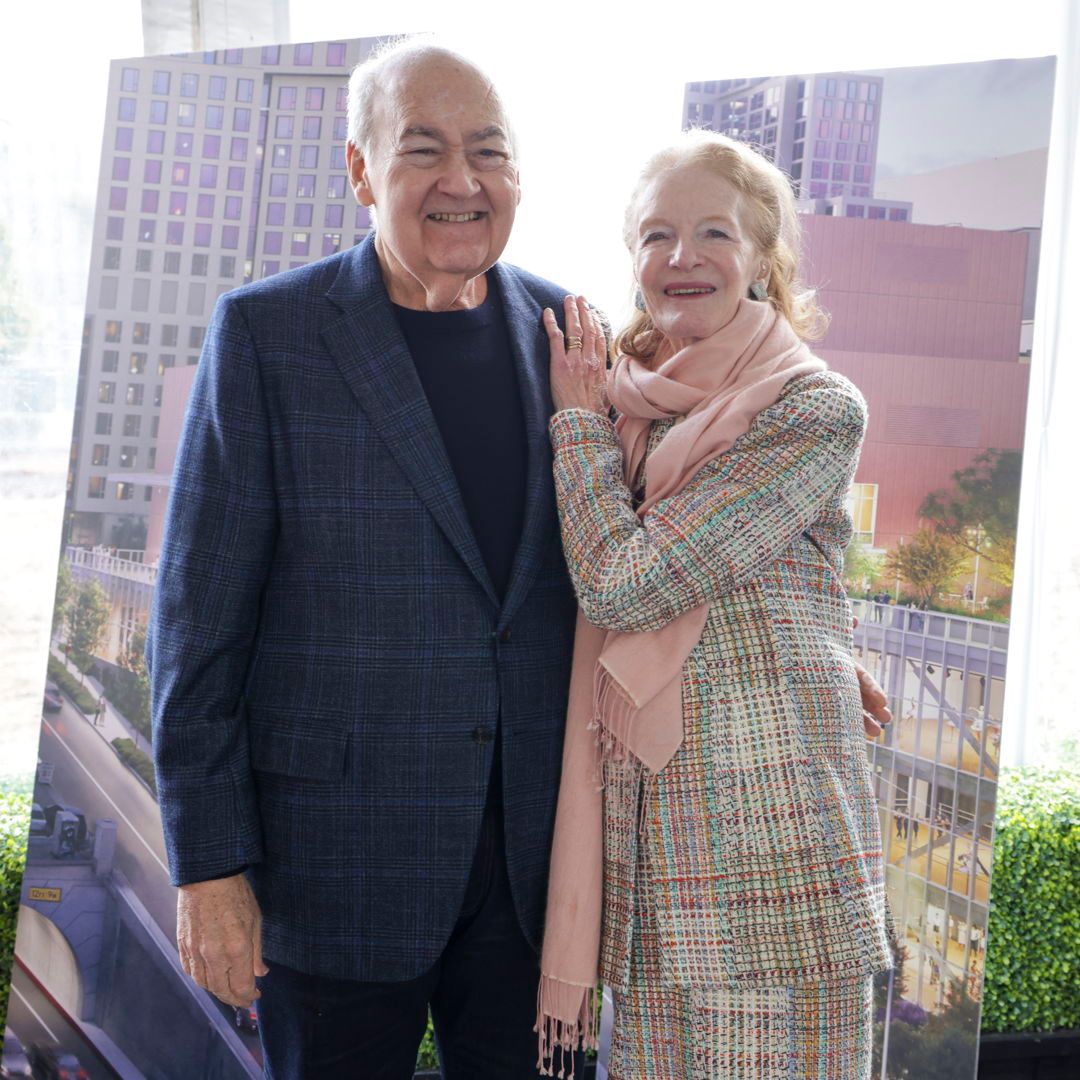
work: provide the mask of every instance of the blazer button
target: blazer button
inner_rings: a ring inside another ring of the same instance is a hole
[[[490,741],[491,737],[487,729],[481,726],[478,726],[473,730],[472,735],[474,741],[480,744],[484,744]]]
[[[509,626],[502,629],[498,636],[498,640],[503,643],[509,642],[511,638],[511,631]]]

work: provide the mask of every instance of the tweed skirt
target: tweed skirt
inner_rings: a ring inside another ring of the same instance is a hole
[[[615,1014],[607,1080],[869,1080],[871,1072],[873,975],[777,987],[722,989],[718,988],[690,989],[673,985],[664,978],[661,952],[663,947],[646,874],[647,843],[638,844],[629,964],[621,987],[612,987]]]

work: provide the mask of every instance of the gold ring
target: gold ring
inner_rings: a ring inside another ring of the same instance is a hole
[[[583,339],[578,336],[567,336],[565,340],[567,350],[583,348]]]

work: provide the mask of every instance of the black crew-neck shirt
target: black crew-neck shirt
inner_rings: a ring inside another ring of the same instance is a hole
[[[418,311],[393,304],[394,312],[443,440],[475,538],[498,596],[504,600],[523,525],[525,499],[527,444],[525,426],[514,361],[503,306],[493,279],[488,275],[486,300],[476,308],[443,312]]]

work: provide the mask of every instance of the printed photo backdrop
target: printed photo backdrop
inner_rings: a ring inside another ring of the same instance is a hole
[[[975,1074],[989,896],[1012,576],[1054,69],[1053,58],[942,66],[724,79],[687,83],[681,124],[720,131],[757,146],[789,175],[802,212],[804,277],[831,316],[829,331],[814,351],[861,388],[869,403],[869,429],[849,499],[855,530],[844,575],[857,617],[856,654],[887,692],[895,721],[869,748],[884,838],[888,897],[901,946],[902,966],[877,987],[875,1077],[953,1080]]]
[[[1009,590],[1052,82],[1051,59],[689,83],[682,123],[713,127],[761,145],[791,175],[805,213],[805,272],[834,318],[820,354],[859,385],[871,404],[870,431],[850,501],[857,529],[846,571],[859,623],[856,648],[890,695],[896,723],[868,750],[878,783],[891,904],[904,949],[904,967],[879,988],[877,1076],[960,1076],[942,1046],[961,1047],[973,1075],[991,865],[990,848],[1008,631]],[[209,312],[220,292],[353,245],[371,225],[348,191],[344,166],[345,79],[374,42],[364,39],[120,60],[111,69],[56,606],[8,1024],[18,1041],[75,1054],[90,1077],[228,1077],[260,1074],[253,1015],[224,1006],[182,976],[175,950],[175,893],[168,879],[149,756],[148,694],[142,651],[176,443]]]

